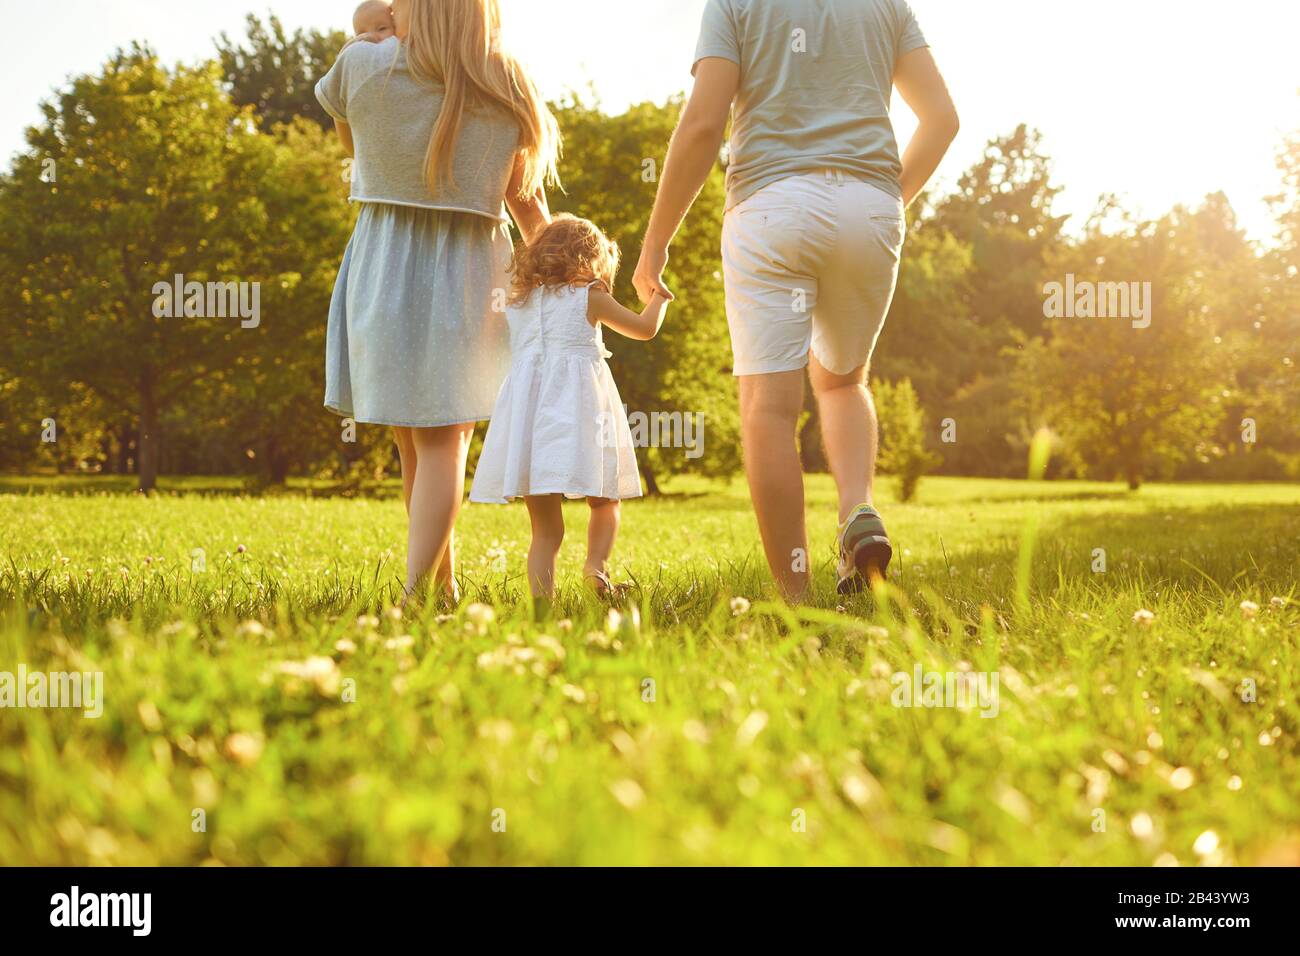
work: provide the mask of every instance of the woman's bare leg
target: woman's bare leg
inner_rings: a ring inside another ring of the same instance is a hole
[[[467,457],[474,426],[470,424],[426,429],[412,429],[411,434],[416,456],[416,471],[412,487],[409,515],[407,594],[416,593],[435,570],[434,579],[436,584],[454,596],[454,560],[452,546],[454,527],[463,500]]]
[[[411,502],[417,469],[417,455],[412,428],[396,426],[393,428],[394,440],[398,448],[402,474],[404,506],[409,518],[411,511]],[[454,529],[448,543],[447,554],[434,573],[433,580],[438,588],[447,592],[454,598],[455,538]]]
[[[531,593],[536,598],[553,598],[555,591],[556,562],[565,534],[561,497],[557,495],[525,497],[525,501],[528,508],[532,529],[532,536],[528,558],[528,570]]]

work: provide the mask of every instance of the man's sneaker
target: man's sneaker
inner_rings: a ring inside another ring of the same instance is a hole
[[[841,527],[839,538],[838,592],[842,595],[856,594],[869,587],[874,578],[885,578],[893,552],[892,547],[882,520],[874,508],[864,504],[856,508]]]

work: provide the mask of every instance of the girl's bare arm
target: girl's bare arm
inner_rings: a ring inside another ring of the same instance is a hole
[[[644,311],[638,314],[623,306],[611,295],[602,289],[592,288],[589,295],[588,318],[592,324],[602,323],[625,337],[640,341],[649,341],[657,335],[663,323],[670,298],[656,290]]]

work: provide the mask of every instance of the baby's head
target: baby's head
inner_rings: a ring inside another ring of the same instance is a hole
[[[518,248],[511,270],[512,282],[510,301],[515,304],[523,303],[537,287],[553,288],[601,283],[612,293],[620,259],[619,247],[590,221],[560,213],[536,238],[532,244]]]
[[[395,28],[391,5],[383,0],[366,0],[354,11],[353,24],[355,34],[360,35],[369,33],[376,34],[383,40],[395,34]]]

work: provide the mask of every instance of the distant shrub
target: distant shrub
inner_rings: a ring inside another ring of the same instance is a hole
[[[925,448],[925,415],[910,379],[905,378],[895,383],[880,381],[873,383],[872,389],[880,423],[880,448],[877,465],[881,471],[896,478],[901,501],[911,501],[924,474],[941,464],[941,459]]]

